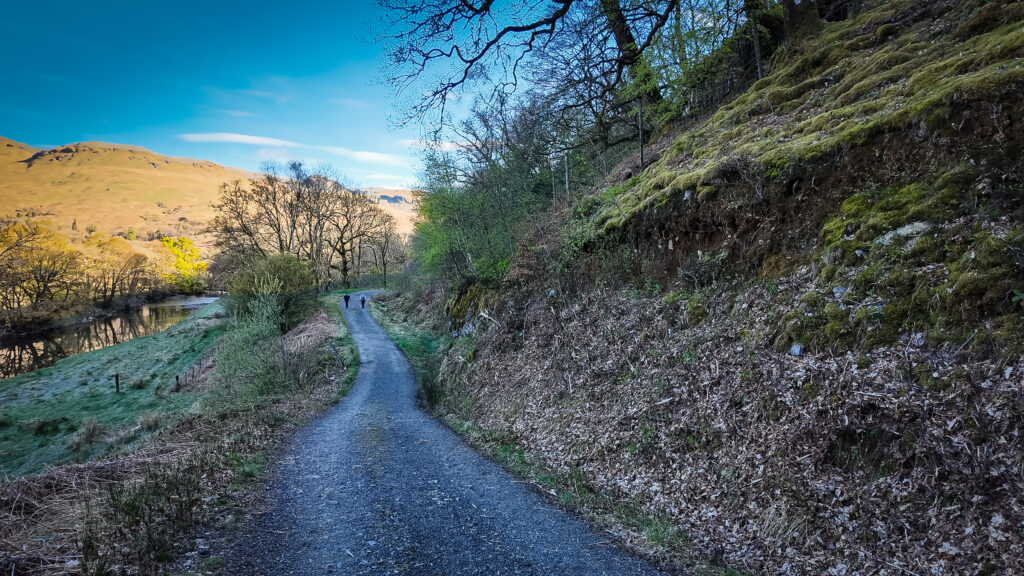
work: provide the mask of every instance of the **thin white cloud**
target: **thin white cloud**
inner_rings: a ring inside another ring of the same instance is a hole
[[[237,91],[241,94],[261,99],[273,101],[279,104],[288,102],[290,98],[288,95],[280,93],[262,90],[247,89]]]
[[[232,116],[237,117],[253,117],[257,114],[250,112],[238,110],[226,110],[226,113]]]
[[[364,110],[373,109],[375,106],[370,102],[357,99],[351,99],[340,98],[336,99],[332,99],[328,100],[329,103],[338,105],[342,107]]]
[[[403,166],[407,164],[403,159],[393,154],[356,150],[343,147],[331,146],[324,146],[319,149],[347,158],[364,162],[376,164],[384,164],[398,166]]]
[[[196,133],[180,134],[180,138],[189,142],[220,143],[231,143],[261,146],[264,150],[271,149],[275,150],[301,148],[326,152],[363,163],[405,167],[409,164],[406,160],[399,156],[392,154],[352,149],[338,146],[315,146],[274,138],[242,134],[218,132],[214,133]]]
[[[323,158],[300,155],[296,155],[294,149],[280,148],[261,148],[257,150],[257,157],[261,162],[268,161],[284,164],[294,161],[298,161],[310,166],[325,162]]]
[[[193,142],[235,143],[261,146],[294,148],[297,147],[307,147],[298,143],[274,138],[232,133],[190,133],[188,134],[181,134],[180,138],[186,141]]]

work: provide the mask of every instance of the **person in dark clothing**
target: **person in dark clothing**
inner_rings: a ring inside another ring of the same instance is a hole
[[[363,295],[360,300],[361,302],[361,307],[365,309],[366,299],[365,295]]]
[[[345,294],[343,298],[344,298],[345,308],[347,309],[349,306],[350,296],[349,294]]]

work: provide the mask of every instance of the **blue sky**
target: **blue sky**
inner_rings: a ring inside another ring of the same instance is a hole
[[[382,17],[372,1],[275,2],[252,0],[159,1],[137,2],[51,0],[46,2],[16,2],[5,6],[0,28],[6,51],[0,63],[0,135],[38,147],[93,140],[143,146],[158,153],[204,159],[254,171],[263,160],[327,161],[352,181],[363,186],[409,186],[416,172],[415,142],[421,136],[416,126],[395,131],[387,122],[395,97],[389,87],[379,84],[380,46],[372,43]]]

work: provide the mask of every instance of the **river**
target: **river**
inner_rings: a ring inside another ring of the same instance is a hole
[[[215,301],[216,297],[175,297],[160,302],[131,309],[115,315],[100,317],[69,326],[59,327],[23,336],[15,336],[0,339],[0,379],[48,367],[65,357],[122,343],[132,339],[161,332],[187,317],[195,310]]]

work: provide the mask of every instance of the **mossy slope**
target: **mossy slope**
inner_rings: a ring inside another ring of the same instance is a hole
[[[870,1],[849,19],[827,24],[821,36],[802,46],[787,46],[777,55],[773,72],[671,145],[667,153],[641,174],[587,198],[576,206],[570,241],[577,245],[628,235],[657,239],[658,248],[674,235],[676,254],[665,256],[667,274],[675,270],[682,255],[699,250],[757,252],[745,263],[767,270],[767,261],[782,256],[812,266],[818,282],[799,309],[787,314],[778,345],[798,343],[817,349],[883,346],[919,332],[933,344],[963,345],[1011,356],[1024,352],[1020,290],[1024,290],[1024,229],[1021,225],[1022,132],[1024,125],[1024,3],[940,0],[929,2],[902,0],[893,2]]]
[[[774,72],[724,107],[699,127],[677,139],[666,154],[636,178],[599,196],[588,211],[591,233],[596,236],[619,229],[644,210],[679,197],[711,199],[716,191],[731,184],[744,183],[750,199],[756,200],[836,160],[845,151],[873,144],[881,136],[896,134],[923,136],[964,128],[965,118],[958,114],[978,101],[994,107],[1006,105],[1019,113],[1024,82],[1024,7],[1019,3],[988,3],[977,9],[978,2],[924,2],[901,0],[869,3],[870,8],[849,20],[827,24],[822,35],[803,48],[788,47],[777,55]],[[999,142],[1012,135],[993,135]]]

